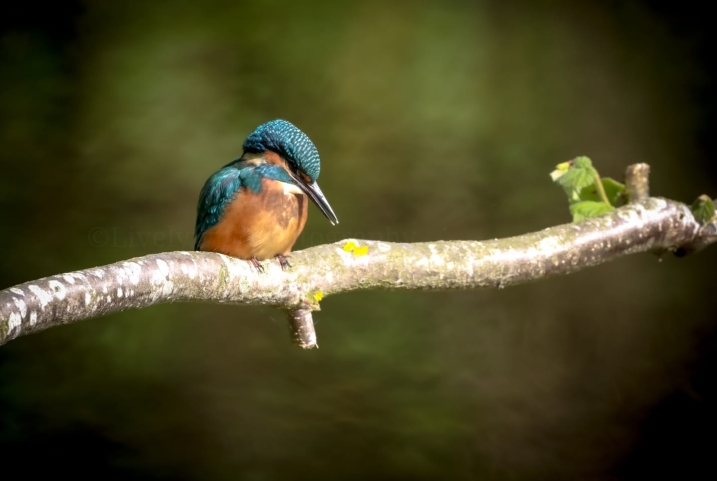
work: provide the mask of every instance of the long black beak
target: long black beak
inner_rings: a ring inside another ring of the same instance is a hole
[[[292,176],[301,190],[305,192],[326,217],[332,225],[336,225],[339,221],[322,192],[317,183],[317,182],[310,183],[305,182],[299,175],[293,176]]]

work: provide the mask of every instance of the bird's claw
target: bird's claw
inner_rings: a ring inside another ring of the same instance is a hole
[[[274,256],[279,262],[282,269],[283,271],[287,268],[291,268],[292,267],[287,258],[287,257],[282,254],[278,254]]]
[[[262,264],[259,261],[259,260],[254,257],[253,256],[250,260],[250,263],[256,268],[258,272],[262,273],[264,272],[264,268]]]

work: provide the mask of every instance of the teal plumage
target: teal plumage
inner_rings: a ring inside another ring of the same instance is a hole
[[[218,223],[224,210],[229,203],[233,200],[235,193],[239,191],[243,184],[241,177],[241,169],[234,167],[235,162],[229,164],[211,176],[207,181],[201,191],[198,206],[198,211],[195,229],[195,250],[199,250],[200,243],[204,232]],[[252,186],[256,188],[255,182]],[[251,185],[247,182],[247,186]]]

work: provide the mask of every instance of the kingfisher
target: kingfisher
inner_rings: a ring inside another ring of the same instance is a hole
[[[283,269],[291,266],[286,258],[304,228],[308,214],[308,199],[311,199],[332,225],[338,224],[338,220],[317,183],[320,171],[320,160],[318,151],[308,136],[287,120],[276,119],[260,125],[244,140],[242,156],[229,163],[209,177],[202,189],[199,197],[195,230],[195,250],[221,253],[250,261],[258,271],[263,271],[261,260],[276,258]]]

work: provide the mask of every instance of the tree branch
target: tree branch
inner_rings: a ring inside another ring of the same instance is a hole
[[[321,297],[359,289],[445,289],[495,287],[500,288],[557,275],[562,275],[639,252],[662,252],[688,249],[692,245],[704,246],[717,240],[717,226],[714,221],[701,227],[685,204],[660,198],[645,198],[601,216],[578,223],[562,225],[515,237],[485,241],[441,241],[415,244],[352,240],[359,246],[369,248],[366,255],[342,249],[347,241],[319,246],[292,253],[292,268],[284,272],[276,262],[265,262],[265,272],[259,273],[248,262],[216,253],[198,252],[173,252],[149,255],[100,267],[43,278],[0,291],[0,345],[14,338],[54,326],[166,302],[201,301],[253,305],[268,305],[289,310],[293,342],[304,348],[317,347],[310,311],[317,310]]]

